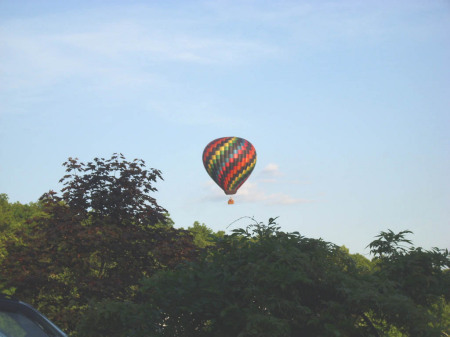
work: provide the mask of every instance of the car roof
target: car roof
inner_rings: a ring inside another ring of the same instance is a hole
[[[29,304],[21,301],[8,295],[0,294],[0,311],[4,311],[14,313],[18,313],[24,315],[30,319],[38,323],[42,326],[53,335],[57,337],[67,337],[67,335],[61,330],[52,322],[50,320]]]

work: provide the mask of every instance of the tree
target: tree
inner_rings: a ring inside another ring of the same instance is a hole
[[[27,219],[38,215],[42,213],[42,208],[40,203],[36,203],[22,204],[18,202],[10,203],[7,194],[0,194],[0,263],[7,255],[5,244],[5,241],[17,239],[14,235],[14,231],[21,226],[25,225]]]
[[[41,211],[41,207],[39,203],[20,204],[20,202],[10,203],[9,199],[7,194],[1,193],[0,196],[0,230],[3,231],[7,230],[11,227],[14,227],[25,222],[29,218],[36,215]]]
[[[83,163],[71,157],[65,164],[67,174],[60,181],[63,185],[61,198],[56,192],[51,191],[40,197],[45,214],[29,220],[27,229],[19,228],[15,235],[21,239],[6,242],[7,256],[2,266],[2,282],[18,297],[29,301],[60,324],[69,330],[73,329],[80,311],[88,305],[89,301],[106,299],[129,300],[135,295],[142,277],[152,275],[156,270],[175,266],[182,261],[191,259],[197,253],[189,232],[164,225],[168,212],[148,193],[157,191],[153,183],[162,178],[161,171],[154,169],[146,169],[143,160],[126,161],[123,155],[114,154],[110,159],[95,158],[93,162]]]
[[[200,248],[205,248],[209,246],[214,245],[217,238],[223,237],[226,233],[224,231],[220,231],[215,234],[212,229],[208,228],[205,224],[201,224],[196,220],[192,226],[188,227],[188,231],[193,235],[194,244]]]
[[[233,234],[222,238],[198,260],[185,264],[174,270],[162,271],[144,280],[140,292],[139,301],[123,303],[102,303],[87,314],[81,330],[86,337],[99,335],[118,336],[202,336],[225,337],[269,336],[273,337],[320,336],[378,337],[385,336],[439,336],[449,328],[442,316],[445,312],[432,311],[432,306],[449,300],[444,286],[448,283],[448,272],[435,270],[430,276],[429,281],[433,288],[422,288],[422,295],[431,300],[422,306],[415,299],[416,294],[407,292],[386,269],[391,266],[378,264],[378,272],[370,272],[365,265],[359,266],[346,250],[331,243],[318,239],[305,238],[298,233],[286,233],[281,231],[274,219],[270,219],[268,224],[255,223],[246,228],[235,230]],[[448,266],[449,260],[446,252],[437,252],[441,267]],[[112,335],[105,332],[104,328],[114,326]],[[418,272],[421,279],[427,276],[424,269]],[[423,267],[430,265],[429,260],[423,262]],[[375,242],[372,246],[376,249],[380,244]],[[436,296],[436,301],[432,300],[431,295]]]
[[[390,230],[386,232],[381,232],[369,246],[374,257],[373,266],[373,274],[384,284],[388,285],[394,289],[396,296],[410,303],[410,306],[395,307],[386,302],[386,307],[378,307],[379,311],[374,308],[373,313],[380,323],[386,322],[399,327],[401,331],[410,336],[424,336],[432,328],[439,330],[445,328],[449,331],[450,329],[448,312],[450,308],[448,302],[450,298],[450,275],[449,271],[450,263],[448,250],[434,248],[428,251],[418,247],[413,247],[411,240],[406,239],[406,234],[412,234],[408,230],[395,233]]]

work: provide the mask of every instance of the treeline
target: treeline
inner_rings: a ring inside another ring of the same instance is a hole
[[[0,291],[32,304],[72,335],[81,337],[100,336],[243,336],[447,336],[450,329],[450,262],[448,251],[436,248],[428,251],[414,246],[407,238],[410,232],[383,232],[369,244],[372,260],[320,239],[305,238],[298,233],[284,233],[273,218],[266,225],[249,218],[247,227],[235,230],[230,236],[221,231],[217,233],[197,222],[187,229],[175,228],[167,210],[160,206],[152,195],[157,191],[154,185],[162,176],[159,170],[147,168],[142,160],[127,161],[121,154],[114,154],[110,159],[96,158],[87,164],[71,158],[64,164],[67,173],[60,181],[63,187],[60,193],[49,191],[33,204],[10,203],[6,195],[0,195]]]

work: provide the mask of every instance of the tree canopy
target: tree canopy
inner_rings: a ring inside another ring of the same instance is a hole
[[[201,224],[197,221],[195,221],[192,226],[188,227],[188,231],[193,235],[194,244],[200,248],[205,248],[214,245],[216,240],[221,237],[225,235],[225,231],[220,231],[216,233],[211,229],[206,226],[205,224]]]
[[[114,336],[243,336],[312,336],[439,336],[449,329],[448,312],[449,284],[450,276],[447,269],[450,263],[447,251],[435,250],[429,252],[415,247],[403,252],[401,257],[394,263],[375,259],[373,268],[370,272],[343,249],[331,243],[318,239],[305,238],[298,233],[284,233],[272,218],[267,225],[256,223],[220,239],[198,259],[173,270],[162,271],[143,281],[138,302],[121,304],[108,302],[101,303],[85,317],[85,336],[105,335]],[[398,250],[397,242],[389,242],[390,237],[382,236],[371,244],[373,252],[386,245]],[[91,326],[112,327],[111,330],[95,331]],[[408,279],[401,279],[409,268],[415,268]],[[420,277],[417,284],[411,289],[410,284],[414,277]],[[429,284],[424,288],[422,281],[425,277]],[[399,233],[399,238],[404,238],[403,233]]]
[[[0,281],[4,290],[32,303],[68,328],[73,329],[80,312],[90,301],[106,299],[127,300],[134,296],[141,278],[152,275],[156,270],[174,266],[186,259],[191,259],[197,252],[189,232],[164,225],[168,212],[148,193],[157,191],[153,184],[161,177],[161,172],[155,169],[146,169],[143,160],[126,161],[123,156],[114,154],[110,159],[95,158],[93,162],[83,163],[71,157],[64,165],[68,174],[61,179],[64,186],[61,197],[54,190],[44,194],[41,199],[43,213],[28,220],[26,226],[19,227],[15,232],[16,239],[6,240],[4,244],[7,253],[2,264]]]

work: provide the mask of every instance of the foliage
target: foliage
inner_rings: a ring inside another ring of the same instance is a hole
[[[405,234],[411,234],[412,232],[408,230],[402,231],[396,234],[392,230],[388,230],[388,232],[382,232],[376,237],[379,238],[375,240],[368,245],[371,249],[371,253],[374,254],[377,259],[388,258],[400,255],[407,251],[407,246],[404,245],[405,243],[411,246],[412,242],[405,238]]]
[[[430,287],[423,288],[420,296],[416,287],[412,293],[407,293],[392,275],[391,266],[377,261],[373,271],[363,264],[359,265],[345,249],[319,239],[306,238],[297,233],[281,232],[274,219],[270,219],[268,224],[255,223],[220,239],[198,260],[183,265],[174,270],[160,272],[144,280],[137,303],[104,303],[91,309],[85,317],[83,333],[85,337],[100,335],[94,326],[105,327],[112,323],[118,336],[241,336],[436,336],[450,327],[445,322],[445,312],[432,309],[436,306],[443,310],[448,310],[448,298],[444,287],[448,279],[448,272],[436,272],[429,277]],[[432,261],[442,261],[441,266],[448,265],[447,252],[435,251],[435,260],[421,259],[424,269]],[[374,250],[385,244],[383,239],[371,245]],[[417,302],[421,297],[428,298],[427,305]],[[390,248],[397,251],[396,244],[392,244]],[[417,258],[414,252],[410,258]]]
[[[214,245],[216,240],[224,236],[226,232],[221,231],[214,233],[212,229],[208,228],[205,224],[201,224],[196,220],[192,226],[188,227],[188,231],[193,235],[194,244],[200,248],[205,248]]]
[[[41,207],[39,203],[22,204],[18,202],[10,203],[7,195],[2,193],[0,196],[0,230],[3,232],[11,228],[16,227],[20,224],[22,224],[28,219],[39,214],[41,210]]]
[[[5,245],[8,254],[2,264],[1,280],[5,289],[13,290],[16,296],[31,303],[68,330],[72,330],[82,310],[88,306],[89,300],[113,299],[123,301],[133,298],[142,277],[151,275],[157,270],[175,266],[182,261],[193,258],[197,251],[192,242],[192,237],[187,231],[179,230],[165,224],[167,211],[159,205],[148,193],[157,191],[153,185],[161,176],[161,172],[155,169],[146,170],[143,160],[126,161],[122,155],[113,155],[109,160],[96,158],[85,164],[71,158],[64,164],[68,174],[61,179],[64,186],[62,197],[51,191],[43,195],[41,199],[44,214],[30,219],[27,226],[20,226],[14,234],[21,240],[6,240]]]
[[[92,222],[101,221],[115,222],[123,226],[129,224],[136,226],[154,225],[159,222],[164,222],[166,210],[157,204],[156,200],[147,193],[158,191],[153,185],[158,179],[162,179],[161,172],[156,169],[145,170],[145,161],[136,159],[131,162],[126,161],[122,154],[114,154],[109,160],[94,158],[94,162],[80,163],[77,159],[70,158],[64,164],[67,174],[59,181],[65,186],[62,190],[63,194],[62,198],[73,211],[83,219],[90,217]]]
[[[18,202],[10,203],[7,194],[0,194],[0,263],[7,255],[7,251],[4,243],[8,240],[18,240],[14,233],[17,228],[24,225],[27,219],[42,214],[42,208],[40,203],[36,203],[22,204]]]
[[[434,248],[429,251],[411,246],[412,242],[404,237],[412,231],[403,231],[396,234],[391,231],[380,233],[375,241],[370,244],[371,253],[375,255],[373,273],[380,281],[394,290],[397,297],[411,303],[408,307],[398,308],[394,306],[387,306],[381,311],[373,311],[379,319],[401,327],[401,331],[410,336],[426,336],[426,332],[432,327],[437,330],[450,331],[448,311],[449,309],[448,302],[450,298],[450,275],[449,271],[450,263],[448,250]],[[404,308],[404,312],[399,311]],[[405,319],[406,315],[410,318]]]
[[[96,158],[85,164],[71,158],[64,164],[68,174],[61,179],[63,186],[61,197],[53,191],[44,194],[39,202],[26,205],[9,203],[7,196],[0,193],[0,291],[10,293],[31,303],[75,336],[210,336],[214,337],[239,336],[355,336],[379,337],[446,336],[450,328],[450,261],[448,251],[435,248],[429,251],[413,245],[406,237],[410,231],[380,233],[368,247],[374,257],[371,261],[359,254],[351,254],[347,249],[319,239],[306,238],[297,233],[284,233],[272,218],[267,225],[252,220],[248,227],[234,230],[233,234],[215,233],[203,224],[196,222],[187,230],[175,229],[168,213],[149,194],[157,191],[153,185],[162,178],[160,170],[146,169],[143,160],[126,161],[122,155],[114,155],[108,160]]]

